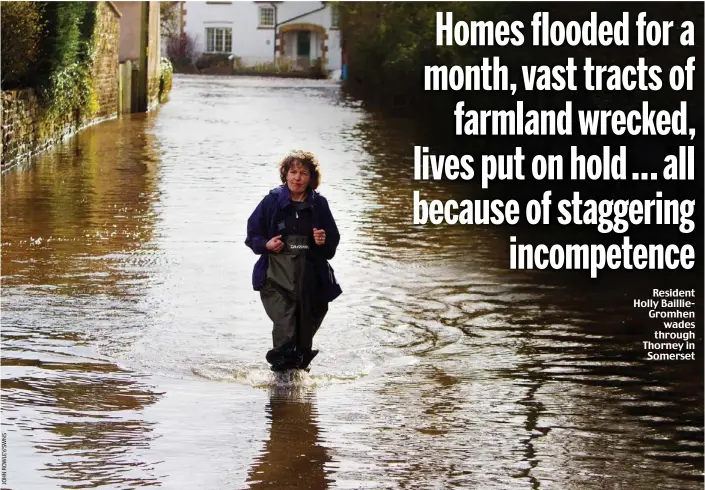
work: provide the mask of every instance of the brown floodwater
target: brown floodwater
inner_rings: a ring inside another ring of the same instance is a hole
[[[450,489],[702,489],[703,458],[702,359],[689,363],[647,361],[641,343],[655,327],[632,299],[651,297],[643,281],[615,275],[605,280],[588,280],[583,273],[507,271],[507,236],[504,230],[467,226],[413,226],[412,190],[445,197],[460,189],[413,181],[413,128],[371,113],[342,95],[337,82],[255,78],[176,76],[170,101],[153,113],[122,118],[88,129],[59,147],[2,175],[2,428],[7,444],[7,486],[13,489],[161,487],[171,489],[301,488]],[[273,375],[263,357],[271,342],[271,326],[249,279],[256,257],[244,244],[246,219],[259,201],[277,182],[276,160],[293,147],[316,152],[325,174],[321,192],[328,197],[343,238],[332,262],[345,293],[333,303],[314,344],[321,350],[309,374]]]

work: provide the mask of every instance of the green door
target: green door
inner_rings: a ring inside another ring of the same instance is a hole
[[[298,31],[297,36],[297,57],[304,57],[309,58],[311,49],[311,31]]]

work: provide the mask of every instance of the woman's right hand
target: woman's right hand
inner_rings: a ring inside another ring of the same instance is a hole
[[[284,244],[281,239],[281,235],[278,235],[269,240],[266,244],[266,247],[270,252],[277,253],[282,250],[283,246],[284,248]]]

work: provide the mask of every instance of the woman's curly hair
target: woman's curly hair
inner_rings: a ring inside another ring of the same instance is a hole
[[[316,190],[321,182],[321,173],[319,163],[317,159],[313,153],[299,150],[291,152],[284,157],[279,164],[280,176],[282,183],[286,183],[288,171],[295,162],[299,162],[307,168],[310,173],[310,177],[309,186],[311,190]]]

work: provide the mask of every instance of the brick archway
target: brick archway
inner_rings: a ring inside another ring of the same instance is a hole
[[[279,54],[281,57],[285,56],[285,44],[284,35],[286,32],[301,31],[314,31],[319,33],[321,38],[321,58],[324,63],[327,58],[327,52],[328,48],[327,44],[328,36],[325,28],[319,25],[310,23],[296,23],[294,24],[287,24],[280,26],[278,35],[279,41]]]

